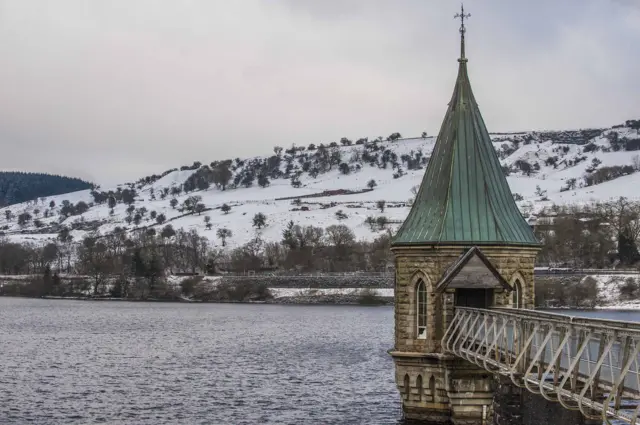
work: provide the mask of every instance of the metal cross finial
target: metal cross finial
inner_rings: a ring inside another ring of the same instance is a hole
[[[460,32],[461,36],[461,56],[459,60],[462,62],[466,62],[465,53],[465,34],[466,30],[464,22],[467,18],[471,17],[470,13],[465,14],[463,2],[461,5],[461,12],[456,14],[453,18],[460,18],[461,22]]]
[[[461,27],[460,31],[463,32],[465,31],[464,22],[464,20],[470,17],[472,15],[470,14],[465,14],[464,10],[464,6],[462,2],[461,7],[461,13],[457,13],[454,17],[455,18],[460,18],[461,20]]]

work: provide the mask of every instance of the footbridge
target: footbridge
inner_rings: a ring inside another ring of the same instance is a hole
[[[592,419],[601,419],[606,423],[620,423],[637,424],[640,407],[640,323],[634,323],[569,316],[529,310],[508,308],[484,309],[456,307],[453,318],[442,339],[442,346],[444,351],[473,363],[483,369],[510,379],[514,385],[552,401],[558,402],[567,409],[578,410],[586,417]]]

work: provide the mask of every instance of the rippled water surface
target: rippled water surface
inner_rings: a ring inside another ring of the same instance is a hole
[[[393,311],[390,307],[305,306],[181,304],[59,301],[0,298],[0,424],[87,424],[91,423],[140,424],[396,424],[401,416],[400,403],[393,380],[393,363],[386,351],[393,346]]]

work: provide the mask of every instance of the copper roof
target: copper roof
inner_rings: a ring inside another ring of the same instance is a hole
[[[452,97],[420,188],[409,214],[393,240],[393,246],[410,245],[507,245],[536,246],[540,245],[516,205],[471,89],[463,46],[457,79]]]

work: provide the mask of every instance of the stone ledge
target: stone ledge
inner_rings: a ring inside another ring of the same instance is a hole
[[[454,356],[449,354],[433,353],[411,352],[403,351],[399,351],[389,350],[388,352],[392,357],[405,358],[409,357],[412,358],[433,358],[441,360],[454,360],[457,358]]]

